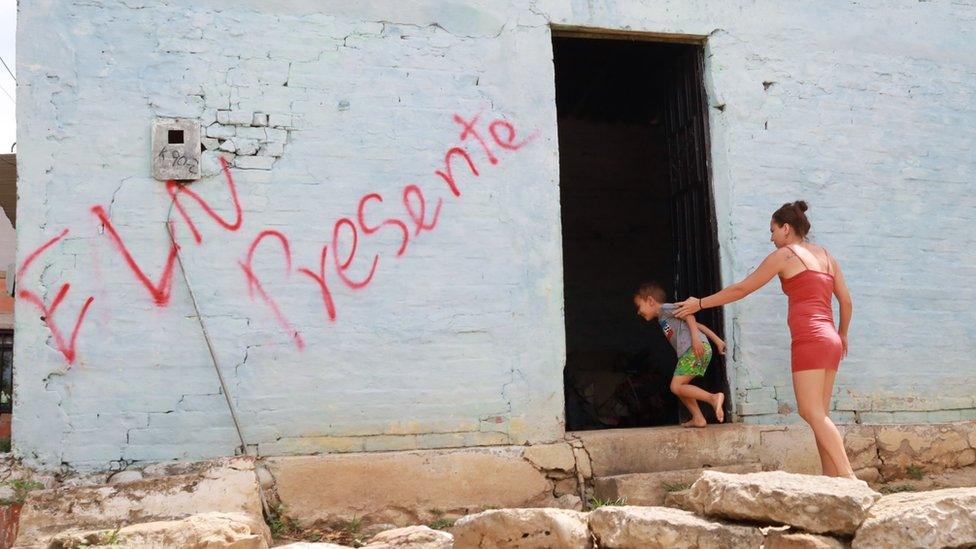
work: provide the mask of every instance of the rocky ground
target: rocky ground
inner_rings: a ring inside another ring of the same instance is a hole
[[[327,542],[348,547],[361,546],[375,534],[396,527],[390,524],[380,524],[364,526],[355,521],[340,525],[301,526],[282,519],[272,525],[276,545],[286,545],[297,542]],[[929,491],[949,488],[970,487],[976,489],[976,465],[936,473],[928,473],[909,467],[908,478],[895,480],[885,483],[873,483],[868,486],[883,495]],[[811,536],[783,526],[762,527],[765,548],[783,547],[849,547],[849,539],[829,543],[822,537]],[[669,493],[664,505],[696,512],[694,505],[689,503],[690,484],[664,482],[660,489]],[[626,500],[606,501],[590,498],[589,507],[625,507]],[[449,532],[455,531],[453,520],[442,519],[425,526]],[[522,514],[530,516],[538,511],[533,510]],[[454,545],[462,548],[463,540]],[[517,514],[523,511],[506,510]]]
[[[918,492],[902,492],[886,495],[874,491],[865,482],[777,472],[736,474],[708,471],[690,488],[670,501],[685,508],[622,506],[604,506],[588,513],[549,509],[492,510],[464,517],[451,529],[457,547],[532,547],[761,548],[832,548],[836,547],[871,548],[901,548],[966,547],[976,545],[976,488],[955,488]]]
[[[662,487],[667,493],[662,506],[628,506],[625,501],[589,500],[590,511],[549,508],[487,510],[452,520],[446,517],[421,525],[398,528],[392,524],[363,524],[355,520],[339,524],[300,524],[287,519],[287,510],[261,490],[261,469],[253,458],[239,457],[192,463],[167,463],[134,470],[86,476],[40,476],[8,459],[0,463],[0,495],[6,502],[0,522],[16,522],[15,510],[21,513],[16,547],[201,547],[213,548],[314,547],[424,548],[559,547],[711,547],[794,548],[957,547],[976,546],[976,465],[929,474],[909,466],[905,479],[879,484],[773,471],[741,473],[705,470],[691,486],[674,483]]]

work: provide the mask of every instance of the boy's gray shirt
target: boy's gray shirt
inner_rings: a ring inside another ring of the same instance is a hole
[[[674,311],[679,307],[675,304],[671,303],[662,304],[658,316],[658,321],[665,335],[669,342],[675,349],[677,356],[683,356],[692,346],[691,331],[688,325],[684,320],[678,319],[674,316]],[[703,333],[698,334],[703,341],[707,342],[707,338]]]

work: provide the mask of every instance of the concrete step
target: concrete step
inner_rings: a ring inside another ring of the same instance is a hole
[[[710,424],[706,428],[698,429],[683,428],[679,426],[585,431],[571,432],[571,436],[583,442],[591,459],[594,476],[601,477],[634,473],[642,473],[723,466],[766,461],[771,448],[765,448],[763,452],[763,430],[787,430],[784,426],[768,427],[737,424]],[[817,457],[815,446],[812,455]],[[812,436],[807,436],[812,445]]]
[[[627,505],[656,506],[664,505],[665,499],[669,492],[676,492],[687,488],[699,478],[704,470],[711,470],[732,473],[745,473],[761,471],[762,465],[757,462],[722,466],[644,473],[635,473],[594,478],[594,496],[601,500],[609,500],[624,499]]]

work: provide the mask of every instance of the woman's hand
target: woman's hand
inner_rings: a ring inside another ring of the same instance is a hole
[[[840,334],[840,336],[842,344],[843,353],[842,357],[846,357],[848,353],[848,338],[847,334]]]
[[[675,304],[679,306],[673,313],[676,318],[682,319],[690,315],[693,315],[701,310],[700,303],[700,299],[696,297],[690,296],[684,301]]]
[[[725,355],[726,347],[726,343],[722,340],[718,340],[715,344],[716,349],[719,354],[724,356]]]

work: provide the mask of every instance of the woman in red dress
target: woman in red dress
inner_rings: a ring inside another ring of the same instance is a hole
[[[741,299],[760,288],[778,274],[784,292],[788,298],[788,323],[792,338],[792,377],[799,415],[810,425],[815,436],[824,475],[855,478],[843,444],[843,439],[828,415],[834,382],[841,359],[847,354],[848,344],[847,336],[853,312],[852,300],[838,262],[824,249],[805,240],[811,226],[805,214],[808,205],[802,201],[782,205],[774,214],[770,224],[771,240],[777,249],[766,258],[758,268],[745,279],[704,298],[690,297],[680,304],[674,315],[680,317],[696,313],[704,308],[721,306]],[[836,295],[840,305],[840,327],[835,329],[832,307],[832,295]]]

